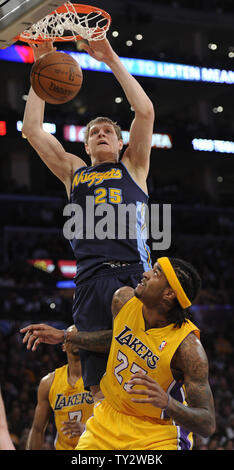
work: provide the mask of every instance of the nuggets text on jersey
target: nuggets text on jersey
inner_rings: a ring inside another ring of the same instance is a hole
[[[76,173],[72,183],[72,191],[77,185],[87,183],[88,187],[92,186],[93,184],[96,185],[101,184],[104,180],[117,179],[121,179],[122,177],[122,171],[119,169],[111,168],[110,170],[102,172],[92,171],[88,173],[84,170],[83,169],[80,173]]]

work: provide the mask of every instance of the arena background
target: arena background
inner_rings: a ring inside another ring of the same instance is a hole
[[[170,248],[164,252],[152,250],[153,260],[162,254],[185,258],[195,265],[203,279],[202,291],[193,308],[194,320],[201,329],[201,338],[209,359],[210,367],[210,383],[215,399],[217,430],[212,437],[205,439],[195,435],[195,450],[234,450],[234,368],[233,356],[234,270],[233,266],[234,244],[233,234],[234,216],[234,126],[233,115],[234,93],[234,7],[231,0],[170,1],[142,0],[92,0],[91,4],[107,10],[112,15],[112,23],[108,38],[120,57],[142,59],[140,66],[146,76],[136,76],[154,103],[156,115],[150,172],[148,180],[151,202],[172,204],[172,239]],[[60,347],[41,345],[35,353],[25,350],[19,328],[29,322],[47,321],[58,327],[72,325],[71,308],[73,290],[74,260],[68,241],[63,238],[63,208],[67,201],[63,186],[41,161],[20,132],[32,63],[23,49],[13,49],[20,61],[16,62],[5,52],[0,51],[1,74],[0,79],[0,207],[1,213],[0,248],[0,379],[10,432],[17,449],[24,449],[28,431],[32,423],[38,385],[41,377],[67,361]],[[82,142],[76,141],[82,134],[74,126],[84,126],[92,117],[105,114],[119,123],[124,131],[128,131],[132,116],[132,112],[117,82],[111,74],[100,71],[83,69],[84,80],[82,89],[73,101],[64,105],[46,105],[45,120],[67,150],[80,156],[88,162]],[[46,433],[44,449],[53,449],[54,428],[52,419]],[[58,50],[79,52],[79,43],[58,44]],[[158,76],[154,76],[156,61],[160,63]],[[129,61],[130,67],[140,65]]]

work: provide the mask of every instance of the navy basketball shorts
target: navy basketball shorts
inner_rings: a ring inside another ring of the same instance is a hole
[[[113,295],[116,290],[124,286],[129,286],[135,288],[139,282],[141,282],[144,269],[142,264],[138,263],[120,267],[103,267],[98,275],[78,283],[75,290],[73,305],[73,319],[78,331],[92,331],[113,329],[111,307]],[[88,390],[91,385],[98,385],[106,369],[108,354],[104,353],[98,353],[80,349],[80,353],[82,369],[82,373],[85,389]]]

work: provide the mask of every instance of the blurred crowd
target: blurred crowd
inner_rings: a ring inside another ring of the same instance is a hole
[[[230,305],[220,305],[215,307],[211,305],[194,306],[194,317],[201,330],[201,339],[207,354],[209,362],[209,381],[214,397],[216,416],[216,431],[214,435],[208,438],[202,438],[199,436],[195,436],[195,448],[202,450],[234,450],[234,368],[233,364],[234,354],[234,337],[233,328],[234,322],[233,317],[234,307]]]

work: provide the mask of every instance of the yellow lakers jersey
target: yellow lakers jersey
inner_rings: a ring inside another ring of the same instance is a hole
[[[141,301],[134,296],[122,308],[114,320],[113,337],[106,372],[101,381],[101,389],[108,403],[115,409],[122,413],[133,416],[140,417],[146,417],[162,423],[172,423],[172,419],[167,416],[165,411],[152,405],[146,404],[135,403],[131,401],[132,396],[126,392],[129,386],[128,382],[133,374],[140,371],[156,380],[163,390],[182,403],[185,401],[183,383],[175,381],[170,366],[173,356],[178,347],[185,337],[192,331],[199,337],[199,330],[193,323],[188,320],[180,328],[170,324],[162,328],[154,328],[146,330],[142,309],[143,305]]]
[[[67,364],[55,370],[55,376],[49,392],[49,401],[54,413],[57,435],[55,441],[56,450],[71,450],[75,448],[77,444],[77,437],[71,438],[65,435],[60,431],[64,421],[73,420],[81,421],[83,424],[93,414],[93,397],[89,391],[85,391],[82,376],[78,380],[73,388],[68,382],[68,364]]]

